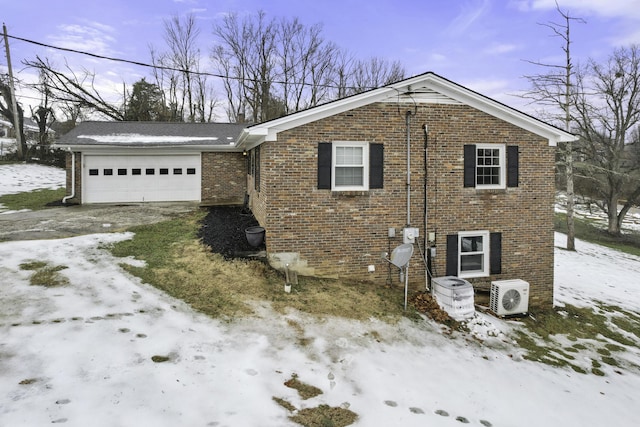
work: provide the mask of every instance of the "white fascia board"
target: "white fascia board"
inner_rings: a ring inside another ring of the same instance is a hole
[[[397,92],[397,90],[391,87],[384,87],[318,106],[267,122],[249,127],[244,129],[239,139],[238,145],[246,149],[250,149],[267,141],[276,141],[278,133],[309,123],[377,102],[382,100]]]

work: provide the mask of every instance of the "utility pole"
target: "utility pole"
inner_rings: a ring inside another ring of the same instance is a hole
[[[12,108],[13,110],[15,137],[16,136],[17,151],[19,158],[23,159],[23,149],[21,137],[20,123],[14,86],[14,81],[11,62],[9,45],[8,41],[7,30],[5,23],[3,23],[3,29],[7,63],[9,79],[9,84]]]

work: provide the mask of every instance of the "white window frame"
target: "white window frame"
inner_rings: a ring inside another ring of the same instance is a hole
[[[476,183],[475,187],[478,189],[506,189],[506,148],[505,144],[485,143],[483,144],[476,144],[476,166],[475,164],[476,174],[475,179]],[[478,184],[478,174],[479,168],[486,166],[482,165],[478,164],[479,157],[477,152],[481,149],[492,149],[490,150],[499,149],[499,184]]]
[[[462,278],[482,277],[486,277],[490,275],[490,232],[487,230],[480,230],[476,231],[466,231],[458,233],[458,276]],[[462,271],[462,260],[464,256],[477,255],[479,254],[483,256],[482,269],[469,271]],[[482,250],[473,252],[463,252],[462,244],[464,237],[482,237]]]
[[[332,160],[331,187],[332,191],[367,191],[369,188],[369,145],[367,142],[351,141],[334,141],[332,144]],[[350,167],[363,167],[363,185],[336,185],[335,178],[336,180],[336,168],[341,167],[341,166]],[[345,165],[337,166],[336,155],[338,147],[355,147],[362,148],[362,165]]]

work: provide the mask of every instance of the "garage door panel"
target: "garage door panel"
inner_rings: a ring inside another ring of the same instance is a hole
[[[201,173],[200,168],[200,155],[146,156],[97,156],[85,156],[83,172],[83,199],[85,203],[144,202],[167,201],[199,201]]]

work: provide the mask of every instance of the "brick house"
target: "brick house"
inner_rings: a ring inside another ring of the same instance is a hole
[[[553,300],[553,222],[555,145],[559,142],[575,139],[572,135],[430,72],[403,81],[252,126],[220,124],[83,123],[57,144],[68,149],[68,186],[70,199],[79,203],[113,202],[122,199],[144,201],[163,200],[192,200],[207,204],[242,204],[245,198],[259,223],[266,229],[268,261],[277,269],[287,265],[301,274],[375,281],[397,280],[396,271],[380,256],[403,242],[403,229],[417,230],[416,252],[409,263],[413,291],[425,288],[425,264],[430,263],[433,276],[458,276],[469,280],[476,289],[487,290],[493,280],[521,279],[530,283],[529,304],[538,307],[550,307]],[[120,178],[124,187],[142,182],[145,190],[113,190],[115,177]],[[162,191],[171,177],[178,181],[167,191]],[[426,261],[420,254],[433,254]]]
[[[384,283],[390,275],[389,265],[380,256],[403,242],[403,228],[418,228],[417,249],[436,248],[430,262],[434,276],[458,276],[469,280],[475,288],[488,290],[493,280],[520,279],[530,282],[530,305],[549,308],[553,300],[553,221],[555,148],[558,142],[575,139],[572,135],[429,72],[403,81],[244,129],[237,145],[247,151],[250,165],[247,186],[251,209],[267,233],[267,249],[271,264],[277,267],[287,264],[302,274],[363,279]],[[413,289],[423,289],[425,281],[425,263],[418,252],[410,261]]]

